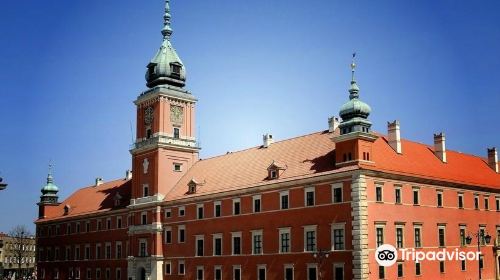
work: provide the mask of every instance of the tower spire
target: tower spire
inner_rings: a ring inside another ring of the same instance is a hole
[[[173,32],[171,26],[171,19],[170,8],[169,4],[170,0],[166,0],[165,3],[164,25],[164,26],[161,32],[163,36],[164,40],[169,40],[172,33]]]
[[[352,62],[350,66],[351,68],[351,85],[349,91],[349,97],[350,99],[359,98],[359,88],[357,85],[355,78],[355,70],[356,66],[355,61],[356,53],[355,51],[352,55]]]
[[[52,171],[53,165],[50,163],[49,162],[48,169],[47,181],[47,185],[49,184],[53,184],[53,180]]]

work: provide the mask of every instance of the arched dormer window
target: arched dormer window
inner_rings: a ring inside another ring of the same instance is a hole
[[[275,179],[279,179],[280,175],[286,170],[287,166],[276,161],[273,161],[269,167],[267,168],[268,172],[268,179],[271,180]]]
[[[68,215],[71,208],[69,205],[65,205],[64,208],[64,215]]]

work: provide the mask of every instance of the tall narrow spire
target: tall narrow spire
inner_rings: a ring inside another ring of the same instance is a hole
[[[52,168],[53,167],[52,164],[49,163],[48,170],[47,181],[47,185],[52,184],[53,184]]]
[[[359,88],[357,85],[355,78],[355,70],[356,66],[355,61],[356,52],[355,51],[352,55],[352,62],[350,66],[351,68],[351,86],[349,90],[350,95],[349,96],[350,99],[357,98],[359,97]]]
[[[167,0],[165,2],[165,3],[164,26],[161,32],[164,38],[164,40],[169,40],[172,33],[173,32],[171,26],[171,18],[169,2],[171,1]]]

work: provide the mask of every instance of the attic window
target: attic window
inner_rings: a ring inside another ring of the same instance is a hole
[[[278,179],[280,175],[287,167],[288,166],[279,163],[275,161],[274,160],[268,168],[267,167],[268,173],[268,179]]]
[[[277,170],[270,170],[269,174],[269,178],[271,179],[275,179],[278,178],[278,174]]]
[[[119,193],[115,193],[117,194],[114,197],[114,205],[115,207],[120,206],[122,197]]]
[[[177,64],[171,64],[171,68],[172,76],[174,76],[178,78],[180,78],[181,66]]]
[[[69,205],[65,205],[64,208],[64,215],[68,215],[69,214],[70,206]]]
[[[196,193],[197,189],[197,187],[196,183],[190,183],[188,186],[188,193],[192,194]]]

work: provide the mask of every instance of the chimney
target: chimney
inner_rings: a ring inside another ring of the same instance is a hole
[[[394,120],[393,122],[389,122],[387,123],[388,127],[388,140],[389,144],[398,154],[402,154],[402,149],[400,133],[400,124],[398,120]]]
[[[488,157],[488,165],[497,173],[499,173],[498,159],[497,150],[495,147],[490,148],[487,149]]]
[[[443,162],[445,163],[447,162],[446,155],[445,136],[445,134],[441,132],[442,133],[436,134],[434,134],[434,152],[437,157]]]
[[[271,134],[267,134],[263,135],[263,146],[264,148],[268,148],[273,142],[273,139]]]
[[[99,185],[103,184],[103,179],[99,177],[98,176],[95,180],[95,186],[99,186]]]
[[[338,127],[340,123],[338,118],[333,116],[329,118],[328,119],[329,132],[331,133],[334,132]]]
[[[130,170],[126,170],[126,173],[125,180],[129,180],[132,179],[132,171]]]

